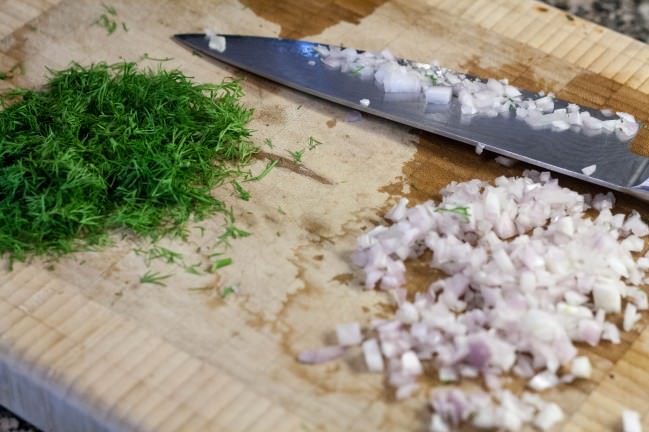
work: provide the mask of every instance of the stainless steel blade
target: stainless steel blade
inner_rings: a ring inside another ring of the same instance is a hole
[[[222,52],[210,49],[205,34],[181,34],[173,37],[176,41],[202,54],[287,86],[345,106],[489,150],[495,153],[616,190],[649,200],[649,159],[632,153],[628,141],[622,141],[613,132],[591,136],[572,130],[557,132],[547,129],[534,129],[525,122],[509,116],[488,117],[474,116],[469,118],[462,116],[457,98],[453,98],[451,104],[442,106],[426,105],[423,95],[385,93],[373,80],[363,80],[350,74],[330,68],[321,62],[314,48],[320,44],[305,41],[247,36],[226,35],[226,49]],[[591,176],[582,175],[581,168],[597,164],[596,172]],[[569,103],[556,99],[555,107],[560,108]],[[359,101],[365,98],[372,103],[365,108]],[[597,110],[588,110],[596,117],[603,117]],[[524,97],[532,97],[532,93],[523,91]]]

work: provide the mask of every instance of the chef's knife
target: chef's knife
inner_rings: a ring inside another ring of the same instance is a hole
[[[208,40],[204,34],[181,34],[173,37],[176,41],[196,52],[287,86],[345,106],[463,142],[511,158],[649,200],[649,159],[630,152],[629,140],[623,140],[613,133],[601,133],[590,137],[582,131],[568,130],[557,132],[547,129],[535,129],[514,116],[500,116],[494,117],[474,116],[468,119],[462,115],[458,99],[454,97],[448,105],[427,105],[422,95],[402,95],[386,93],[372,80],[362,80],[355,75],[325,66],[315,48],[321,44],[305,41],[262,37],[225,35],[225,51],[210,49]],[[590,176],[582,174],[582,168],[596,164],[596,171]],[[555,108],[565,107],[568,102],[555,99]],[[524,98],[539,97],[532,93],[521,90]],[[596,117],[603,116],[598,111],[583,108]],[[361,99],[371,100],[370,106],[361,105]]]

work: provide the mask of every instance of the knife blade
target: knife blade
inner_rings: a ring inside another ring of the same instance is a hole
[[[174,40],[193,51],[295,89],[347,107],[443,136],[543,168],[635,196],[649,201],[649,159],[631,152],[628,140],[621,139],[615,133],[602,133],[592,136],[574,130],[556,131],[534,128],[513,116],[484,117],[474,116],[468,119],[461,112],[461,106],[457,98],[453,97],[448,105],[427,105],[423,94],[386,93],[372,80],[363,80],[351,74],[326,66],[321,60],[316,48],[322,44],[299,40],[255,36],[219,35],[226,39],[225,51],[210,49],[206,34],[175,34]],[[590,176],[583,174],[581,169],[596,164],[596,171]],[[569,102],[555,98],[555,108],[566,107]],[[533,98],[539,95],[520,89],[524,98]],[[598,110],[581,107],[596,117],[602,117]],[[361,99],[371,100],[370,106],[361,105]]]

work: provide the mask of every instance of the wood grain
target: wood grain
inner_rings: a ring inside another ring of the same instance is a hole
[[[408,401],[395,402],[381,375],[366,374],[358,351],[335,363],[309,367],[295,363],[297,352],[331,342],[335,323],[358,320],[364,323],[389,312],[388,300],[379,293],[362,291],[360,271],[349,263],[357,235],[380,221],[380,214],[401,195],[419,201],[434,197],[447,182],[520,174],[522,167],[505,168],[459,144],[369,116],[356,123],[347,122],[347,110],[198,58],[170,41],[171,34],[212,28],[228,33],[292,36],[368,49],[390,48],[403,57],[425,60],[436,59],[449,67],[510,80],[531,90],[550,90],[581,103],[618,108],[648,120],[649,47],[531,0],[449,0],[331,1],[323,3],[217,0],[110,2],[130,31],[117,30],[111,37],[95,23],[103,11],[100,0],[0,1],[0,70],[20,64],[22,72],[0,86],[42,85],[45,67],[61,68],[73,61],[84,63],[140,59],[145,52],[152,57],[173,57],[164,67],[178,67],[204,83],[230,76],[245,76],[246,103],[255,108],[255,141],[271,138],[274,146],[263,150],[285,161],[262,182],[249,184],[250,202],[239,201],[226,186],[214,192],[233,208],[239,225],[254,235],[234,242],[228,253],[235,263],[215,275],[194,276],[166,263],[154,262],[150,270],[173,274],[166,288],[139,284],[139,277],[149,269],[133,249],[148,246],[135,239],[116,239],[116,245],[99,252],[78,253],[55,260],[34,259],[0,275],[0,402],[45,430],[385,431],[425,429],[428,419],[425,391]],[[619,346],[579,347],[595,365],[594,378],[545,395],[561,404],[569,418],[559,429],[589,431],[618,429],[621,410],[627,407],[649,413],[649,336],[646,316]],[[213,218],[192,229],[187,242],[164,241],[162,245],[181,252],[188,262],[206,265],[214,243],[223,230],[223,219]],[[303,167],[291,164],[286,152],[306,148],[310,135],[324,144],[305,152]],[[414,290],[433,277],[424,266],[413,266],[408,285]],[[649,206],[624,196],[619,202],[622,209],[638,208],[647,218]],[[563,182],[584,192],[598,192],[593,186],[562,178]],[[237,286],[240,294],[223,299],[218,291],[225,286]],[[258,173],[266,163],[262,156],[252,167]],[[637,151],[647,149],[644,129]],[[643,424],[649,428],[649,414],[643,414]]]

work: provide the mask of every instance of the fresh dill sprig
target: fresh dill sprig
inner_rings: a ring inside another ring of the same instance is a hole
[[[166,263],[171,264],[178,264],[183,262],[183,256],[182,254],[163,247],[155,246],[150,249],[145,251],[138,249],[135,250],[136,254],[144,255],[148,266],[153,260],[159,259],[163,259]]]
[[[441,208],[441,207],[434,210],[437,212],[447,212],[456,214],[462,216],[465,220],[466,224],[470,222],[470,215],[469,208],[467,207],[442,208]]]
[[[171,274],[163,275],[157,272],[151,272],[149,271],[143,275],[140,279],[140,283],[145,284],[154,284],[162,286],[166,286],[167,285],[161,281],[172,276]]]
[[[245,201],[249,201],[250,197],[250,193],[243,188],[235,179],[232,183],[234,189],[237,194],[238,194],[239,198]]]
[[[251,176],[247,176],[244,181],[259,181],[269,174],[272,169],[277,165],[278,161],[276,160],[270,160],[262,172],[256,176],[252,177]]]
[[[211,194],[214,188],[246,174],[232,167],[246,165],[258,150],[249,138],[251,133],[247,126],[253,112],[239,104],[242,93],[238,80],[230,80],[217,84],[195,84],[179,70],[139,70],[133,62],[112,65],[100,64],[85,67],[75,64],[63,71],[52,71],[47,85],[38,90],[12,89],[0,94],[0,254],[9,252],[10,260],[23,259],[29,254],[61,254],[104,244],[111,230],[125,230],[155,240],[167,235],[183,237],[187,235],[186,223],[193,215],[196,220],[227,210],[222,201]]]
[[[224,299],[231,295],[236,293],[235,289],[233,287],[227,286],[229,287],[224,287],[221,294],[221,297]]]
[[[295,163],[300,164],[302,163],[302,158],[304,154],[305,150],[306,149],[303,149],[301,150],[292,151],[288,150],[287,151],[291,156],[293,159]]]
[[[212,263],[209,269],[210,273],[213,273],[222,268],[231,265],[233,262],[232,258],[224,258],[217,260]]]
[[[117,10],[112,6],[102,3],[102,6],[105,12],[99,18],[95,23],[106,29],[108,35],[112,35],[116,31],[117,27],[117,23],[116,19],[117,15]],[[125,32],[128,32],[128,28],[125,22],[121,22],[121,26]]]
[[[312,136],[310,136],[308,142],[308,148],[310,151],[315,149],[318,146],[322,144],[323,143],[319,141]]]
[[[364,68],[364,66],[360,65],[359,65],[351,71],[351,74],[354,76],[360,76],[361,72]]]
[[[271,149],[273,149],[274,146],[271,139],[270,138],[266,138],[263,143]]]
[[[198,268],[199,264],[192,264],[194,265],[189,265],[184,267],[184,270],[188,273],[196,275],[201,275],[201,271]]]

